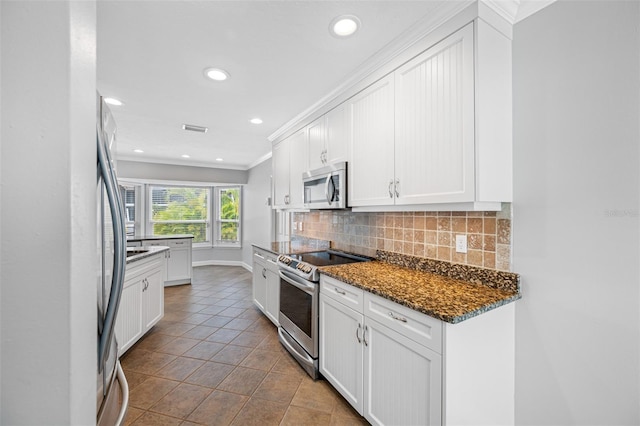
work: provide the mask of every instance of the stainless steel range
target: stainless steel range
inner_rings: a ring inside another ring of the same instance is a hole
[[[277,262],[279,267],[280,285],[279,340],[283,345],[308,373],[314,380],[318,378],[318,345],[319,275],[318,267],[366,261],[371,259],[345,253],[329,250],[298,254],[280,255]]]

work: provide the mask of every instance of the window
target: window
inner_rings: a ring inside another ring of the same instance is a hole
[[[221,246],[241,246],[240,220],[241,204],[241,187],[237,186],[235,187],[224,187],[216,188],[216,245]]]
[[[211,242],[209,230],[210,226],[210,188],[202,187],[154,186],[149,186],[150,217],[149,221],[152,235],[163,235],[192,234],[194,244]]]

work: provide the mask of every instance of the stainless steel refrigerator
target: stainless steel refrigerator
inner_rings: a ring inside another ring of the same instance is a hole
[[[97,100],[97,219],[99,271],[97,275],[98,307],[97,305],[98,351],[97,380],[97,424],[107,426],[119,425],[123,422],[128,403],[128,386],[118,358],[118,347],[115,334],[115,325],[122,292],[126,259],[126,238],[124,209],[111,152],[115,147],[116,126],[112,114],[98,93]]]

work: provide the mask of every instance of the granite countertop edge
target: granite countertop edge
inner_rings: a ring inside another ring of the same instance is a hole
[[[194,238],[193,234],[177,234],[175,235],[144,235],[140,236],[136,235],[132,236],[127,236],[127,241],[131,241],[154,240],[166,240],[177,239]]]
[[[126,264],[128,265],[149,257],[156,255],[156,254],[170,250],[170,247],[166,246],[149,246],[143,248],[148,249],[148,251],[128,257],[126,260]],[[140,249],[140,247],[134,247],[131,249]]]
[[[335,274],[322,268],[319,268],[320,273],[330,277],[341,281],[404,306],[416,311],[451,324],[456,324],[479,315],[521,299],[521,293],[512,293],[508,296],[494,302],[482,305],[459,315],[448,315],[438,312],[437,309],[429,309],[416,303],[412,303],[410,299],[398,297],[394,295],[366,285],[356,279],[352,279],[342,274]],[[332,266],[332,268],[338,268],[342,265]],[[425,274],[431,274],[427,272],[421,272]]]

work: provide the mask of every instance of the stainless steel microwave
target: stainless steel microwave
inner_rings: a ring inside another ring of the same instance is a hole
[[[325,166],[325,167],[303,173],[304,201],[304,207],[310,209],[342,209],[347,207],[346,179],[347,173],[347,162],[340,162]]]

